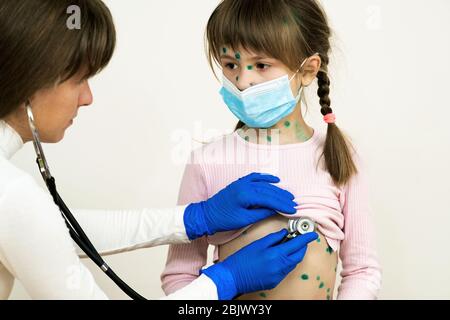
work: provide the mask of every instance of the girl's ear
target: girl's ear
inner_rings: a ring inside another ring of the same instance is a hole
[[[321,66],[321,59],[318,55],[314,55],[308,59],[303,68],[300,75],[301,77],[301,82],[304,87],[306,87],[310,85],[314,80],[317,76],[317,75],[320,70]]]

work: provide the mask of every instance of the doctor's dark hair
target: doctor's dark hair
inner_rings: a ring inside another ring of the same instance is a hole
[[[98,73],[109,63],[114,51],[116,40],[116,32],[110,11],[101,0],[0,0],[0,119],[4,118],[16,110],[39,90],[49,88],[67,80],[80,72],[84,72],[83,77],[87,79]],[[80,29],[69,29],[68,21],[72,14],[68,7],[78,6],[80,14]]]
[[[327,17],[321,5],[315,0],[222,0],[211,16],[207,25],[205,37],[205,47],[210,65],[214,72],[214,63],[219,66],[221,51],[224,46],[231,47],[234,51],[241,46],[246,50],[265,54],[282,62],[293,71],[297,70],[303,60],[318,52],[321,59],[321,67],[317,75],[319,103],[321,107],[320,111],[323,116],[333,112],[331,108],[330,91],[330,80],[328,76],[329,52],[331,48],[330,40],[332,31],[329,26]],[[351,145],[336,124],[328,124],[327,133],[322,155],[325,160],[326,167],[336,185],[340,186],[348,182],[357,171],[352,156]],[[245,125],[240,121],[236,127],[236,131]]]

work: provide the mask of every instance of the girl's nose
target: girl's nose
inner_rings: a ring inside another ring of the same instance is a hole
[[[79,106],[88,106],[92,104],[93,102],[93,97],[92,92],[89,85],[88,81],[85,81],[81,90],[79,100]]]
[[[252,86],[256,85],[257,83],[253,72],[249,70],[242,70],[236,78],[235,80],[236,82],[236,87],[241,91],[243,91]]]

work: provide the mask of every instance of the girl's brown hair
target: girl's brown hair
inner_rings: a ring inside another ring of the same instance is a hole
[[[108,64],[113,54],[116,41],[116,33],[111,13],[102,0],[3,0],[0,3],[0,119],[4,118],[21,106],[25,101],[38,91],[64,81],[70,78],[82,70],[87,70],[84,75],[86,79],[96,74]],[[74,5],[79,7],[80,13],[80,29],[70,29],[67,22],[71,16],[69,8]]]
[[[324,116],[332,112],[329,94],[330,80],[328,76],[328,70],[331,32],[326,14],[320,4],[315,0],[223,0],[214,11],[209,20],[207,25],[205,45],[210,65],[214,71],[214,62],[219,65],[221,52],[224,46],[230,47],[234,50],[240,46],[246,50],[263,53],[282,62],[292,70],[297,70],[304,59],[318,52],[321,59],[321,67],[317,75],[319,102],[321,106],[321,112]],[[328,124],[327,133],[322,155],[325,160],[325,164],[335,184],[339,186],[345,184],[357,171],[350,150],[351,146],[338,127],[334,124]],[[239,122],[236,129],[241,128],[245,123]]]

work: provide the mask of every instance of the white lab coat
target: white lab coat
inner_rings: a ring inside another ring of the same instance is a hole
[[[9,126],[0,119],[0,299],[7,299],[12,289],[15,278],[20,280],[32,299],[108,299],[105,294],[96,283],[91,273],[79,259],[83,254],[70,238],[68,230],[60,213],[49,193],[38,185],[31,176],[13,165],[9,160],[23,145],[21,137]],[[74,215],[82,226],[94,245],[101,254],[109,254],[158,245],[189,242],[186,233],[183,221],[184,206],[167,209],[151,209],[123,211],[73,210]],[[163,299],[218,299],[217,289],[213,281],[203,274],[190,285]]]

